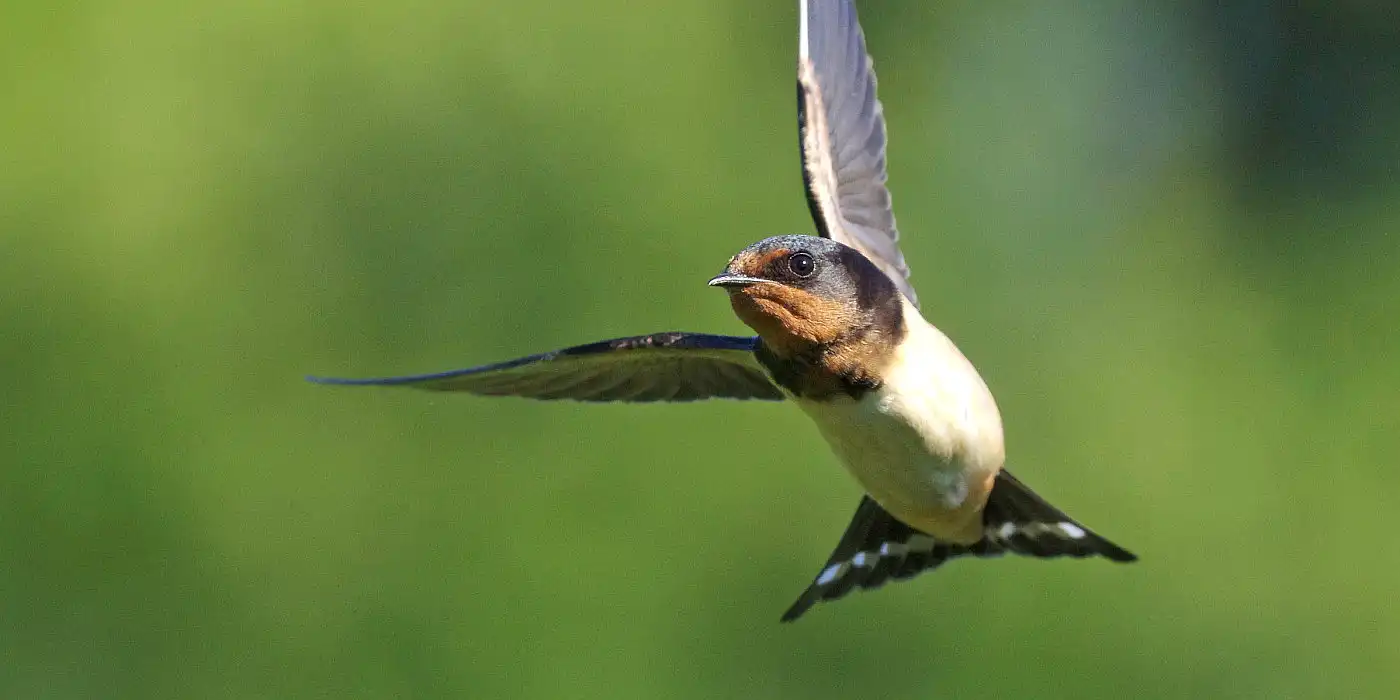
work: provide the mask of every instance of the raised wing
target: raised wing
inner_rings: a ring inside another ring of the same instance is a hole
[[[769,379],[753,356],[757,338],[671,332],[601,341],[474,368],[414,376],[361,379],[307,377],[310,381],[323,384],[358,386],[405,386],[432,391],[463,392],[486,396],[514,396],[546,400],[565,399],[594,402],[625,401],[631,402],[686,401],[711,398],[781,400],[785,397]]]
[[[800,31],[798,73],[798,108],[803,170],[810,210],[820,234],[859,250],[895,281],[911,302],[917,303],[916,295],[908,280],[909,272],[898,245],[898,236],[886,182],[886,131],[882,107],[876,96],[876,78],[852,0],[800,0]]]

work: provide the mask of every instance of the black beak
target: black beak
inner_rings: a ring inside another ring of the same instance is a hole
[[[734,274],[726,272],[716,276],[708,281],[708,286],[716,287],[737,288],[765,282],[769,281],[762,279],[739,274]]]

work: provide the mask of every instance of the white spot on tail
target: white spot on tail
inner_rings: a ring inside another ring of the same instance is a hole
[[[816,585],[823,586],[832,583],[845,571],[847,564],[842,563],[831,565],[824,569],[816,581]]]
[[[909,547],[903,544],[886,542],[882,544],[879,550],[879,556],[899,556],[904,554],[909,551]]]
[[[1018,534],[1026,537],[1037,538],[1047,536],[1078,540],[1086,537],[1087,533],[1083,528],[1069,522],[1053,523],[1040,522],[1019,524],[1009,522],[1000,524],[994,531],[987,534],[989,538],[996,541],[1005,541]]]
[[[852,565],[856,567],[862,567],[866,566],[867,558],[867,552],[858,552],[852,559]]]

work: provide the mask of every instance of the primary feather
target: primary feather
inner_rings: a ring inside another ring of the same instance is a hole
[[[783,394],[768,378],[753,356],[756,338],[674,332],[620,338],[587,344],[478,367],[429,374],[363,379],[308,377],[311,381],[324,384],[359,386],[402,386],[435,391],[471,393],[486,396],[514,396],[545,400],[564,399],[593,402],[625,401],[630,402],[687,401],[711,398],[783,400]]]

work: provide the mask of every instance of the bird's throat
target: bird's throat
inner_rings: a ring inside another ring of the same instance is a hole
[[[731,303],[738,318],[758,334],[762,344],[756,354],[775,382],[796,396],[816,400],[826,400],[841,397],[858,398],[881,385],[883,368],[887,365],[903,335],[903,325],[899,321],[883,323],[887,315],[779,284],[761,284],[734,290],[730,294]]]
[[[768,346],[781,355],[792,356],[809,352],[813,347],[835,343],[858,319],[856,313],[846,305],[825,299],[810,293],[776,284],[760,284],[735,290],[730,295],[731,304],[737,317],[756,332]]]

